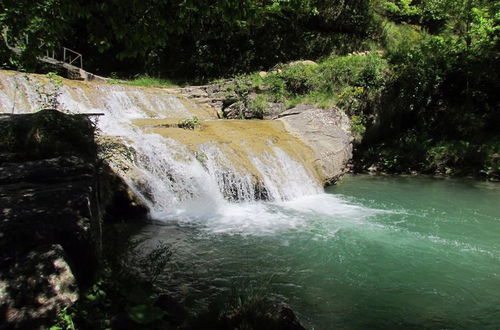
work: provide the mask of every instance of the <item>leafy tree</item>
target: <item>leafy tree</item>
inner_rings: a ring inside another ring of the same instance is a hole
[[[328,54],[335,49],[348,49],[357,35],[359,40],[363,39],[370,30],[371,22],[369,0],[350,2],[343,0],[243,0],[238,2],[222,0],[124,0],[94,1],[74,0],[70,1],[54,0],[17,1],[3,0],[1,6],[0,26],[8,29],[10,43],[22,47],[27,57],[39,54],[46,48],[59,48],[63,45],[85,54],[86,66],[93,71],[131,73],[146,72],[153,75],[183,75],[187,74],[203,77],[267,68],[279,62],[306,57],[316,57]],[[29,39],[29,43],[24,42],[26,35]]]

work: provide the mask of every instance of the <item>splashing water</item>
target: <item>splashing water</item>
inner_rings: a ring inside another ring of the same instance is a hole
[[[500,249],[498,238],[500,219],[497,204],[499,187],[455,180],[440,181],[423,178],[357,177],[348,179],[341,185],[327,189],[326,195],[305,162],[271,141],[259,152],[247,145],[231,149],[227,143],[203,142],[195,152],[190,145],[159,134],[151,134],[134,124],[134,120],[144,118],[163,118],[187,119],[195,115],[205,120],[211,116],[160,90],[136,89],[125,86],[73,83],[63,87],[58,101],[67,109],[79,113],[104,112],[98,126],[104,134],[114,136],[134,152],[125,163],[124,178],[132,189],[150,208],[152,218],[162,222],[164,226],[147,226],[142,233],[153,246],[156,240],[164,240],[175,248],[173,274],[164,285],[173,294],[185,298],[188,307],[194,309],[227,296],[231,289],[266,283],[269,294],[289,303],[305,323],[315,329],[348,328],[497,328],[499,323]],[[26,113],[36,108],[36,95],[31,85],[19,76],[2,73],[0,77],[0,107]],[[249,163],[242,167],[233,160],[240,158],[242,152]],[[259,201],[258,197],[267,197],[268,201]]]
[[[206,221],[214,231],[266,233],[285,228],[295,228],[303,223],[303,219],[296,211],[294,215],[289,211],[306,204],[324,203],[323,189],[318,180],[304,165],[303,160],[296,159],[271,140],[267,140],[258,152],[252,145],[256,141],[242,141],[236,150],[226,144],[207,141],[198,145],[198,151],[194,151],[187,145],[166,136],[147,132],[133,122],[139,119],[186,119],[197,116],[205,120],[214,119],[210,113],[188,102],[159,89],[141,89],[128,86],[67,82],[61,88],[58,100],[64,110],[75,113],[105,113],[99,118],[98,127],[103,135],[113,137],[127,148],[133,151],[131,157],[124,157],[126,170],[120,170],[112,161],[111,165],[121,174],[131,189],[149,208],[152,219],[164,221],[178,220],[184,223]],[[0,74],[0,82],[4,87],[0,93],[0,104],[15,109],[15,113],[27,113],[36,108],[36,95],[31,82],[22,75]],[[333,212],[345,212],[346,205],[339,205]],[[45,77],[33,76],[29,78],[47,83]],[[294,200],[291,207],[285,203]],[[270,202],[257,202],[263,198]],[[241,161],[242,152],[246,161]],[[240,156],[239,164],[234,161]]]

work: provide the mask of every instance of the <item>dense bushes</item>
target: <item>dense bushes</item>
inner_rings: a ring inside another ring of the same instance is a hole
[[[347,110],[351,115],[359,114],[360,110],[369,108],[382,90],[386,80],[387,70],[387,61],[375,52],[368,52],[361,55],[333,56],[327,58],[318,64],[308,61],[300,61],[277,66],[273,71],[265,74],[256,74],[239,76],[235,80],[233,87],[228,89],[237,90],[240,95],[253,96],[258,95],[261,103],[265,100],[271,102],[284,102],[288,108],[300,103],[307,103],[326,108],[338,105]]]
[[[380,169],[395,172],[421,171],[430,173],[469,174],[498,179],[500,175],[499,156],[500,95],[496,92],[500,87],[499,62],[499,6],[473,1],[461,7],[461,11],[448,13],[448,20],[438,35],[432,35],[406,25],[399,28],[403,37],[418,34],[410,44],[404,39],[393,39],[387,56],[391,69],[391,75],[387,83],[378,108],[376,125],[370,125],[363,144],[359,146],[357,156],[365,168],[374,164]],[[399,27],[392,26],[392,32]]]
[[[379,12],[390,18],[375,16],[380,25],[382,51],[355,53],[348,56],[329,55],[316,65],[309,65],[307,61],[278,66],[266,76],[255,75],[240,77],[238,81],[246,81],[247,95],[257,94],[269,101],[285,103],[289,108],[300,103],[310,103],[327,108],[337,105],[351,115],[353,132],[357,138],[355,157],[359,169],[375,168],[390,172],[418,172],[456,174],[468,174],[498,178],[500,174],[499,161],[500,93],[499,61],[500,37],[500,6],[483,1],[441,1],[415,2],[395,1],[380,1]]]
[[[436,141],[431,138],[424,140],[410,134],[405,136],[397,137],[391,141],[386,140],[366,147],[362,152],[358,152],[356,165],[360,166],[357,170],[367,169],[391,173],[419,173],[457,175],[469,175],[488,178],[494,180],[500,180],[500,140],[492,140],[481,143],[474,143],[462,140],[446,140]]]

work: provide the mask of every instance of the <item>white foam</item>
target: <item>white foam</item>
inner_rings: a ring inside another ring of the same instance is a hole
[[[247,172],[231,162],[230,151],[221,149],[215,144],[207,144],[200,147],[205,159],[199,159],[184,145],[156,134],[146,134],[133,124],[133,120],[141,118],[190,118],[194,115],[174,96],[159,90],[139,89],[126,86],[100,84],[88,84],[85,88],[76,86],[62,86],[59,101],[67,111],[82,113],[102,112],[106,115],[99,118],[98,126],[102,134],[123,137],[122,143],[134,150],[133,157],[126,165],[127,169],[120,172],[129,186],[149,208],[152,218],[183,223],[202,223],[204,228],[211,232],[254,234],[271,234],[295,229],[307,225],[313,216],[325,217],[333,221],[349,218],[351,222],[363,219],[371,211],[348,203],[334,196],[324,194],[321,186],[302,164],[292,158],[283,150],[270,144],[270,152],[256,155],[247,149],[248,156],[262,181],[271,202],[256,202],[256,183],[252,173]],[[29,82],[21,76],[0,75],[1,84],[6,88],[0,92],[0,104],[8,108],[15,106],[17,112],[29,112],[36,108],[37,96]],[[111,166],[124,166],[111,163]],[[14,93],[17,98],[14,105]]]
[[[186,207],[177,209],[172,212],[157,215],[159,220],[166,222],[175,221],[182,225],[196,225],[212,233],[218,233],[248,235],[274,235],[289,232],[295,230],[306,230],[318,225],[326,225],[330,228],[325,228],[324,235],[333,236],[342,228],[367,224],[367,218],[382,211],[367,208],[350,204],[334,195],[328,194],[316,194],[316,195],[300,197],[290,201],[282,202],[270,202],[260,201],[237,203],[224,202],[210,209],[206,209],[211,205],[190,202]]]

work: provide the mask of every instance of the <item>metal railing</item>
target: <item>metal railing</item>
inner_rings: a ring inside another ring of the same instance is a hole
[[[83,58],[82,54],[68,48],[63,47],[63,58],[62,62],[74,66],[75,62],[79,64],[79,68],[83,70]],[[4,28],[1,32],[1,34],[7,47],[12,51],[19,55],[22,53],[22,49],[10,45],[8,41],[8,29]],[[56,53],[52,48],[51,55],[49,51],[50,50],[46,50],[46,58],[52,60],[57,61],[61,61],[56,58]],[[29,41],[28,39],[28,35],[25,35],[25,44],[27,45]],[[44,45],[44,42],[37,48],[41,49]],[[38,58],[42,60],[44,58]]]
[[[65,47],[63,47],[63,62],[72,65],[74,65],[75,62],[79,61],[79,66],[81,70],[83,67],[83,58],[82,54],[72,50]]]
[[[72,50],[65,47],[63,47],[63,57],[62,61],[57,58],[56,53],[54,50],[50,51],[46,49],[46,53],[45,58],[58,62],[61,62],[69,65],[76,66],[73,64],[79,64],[79,68],[83,70],[83,55],[77,52]]]

